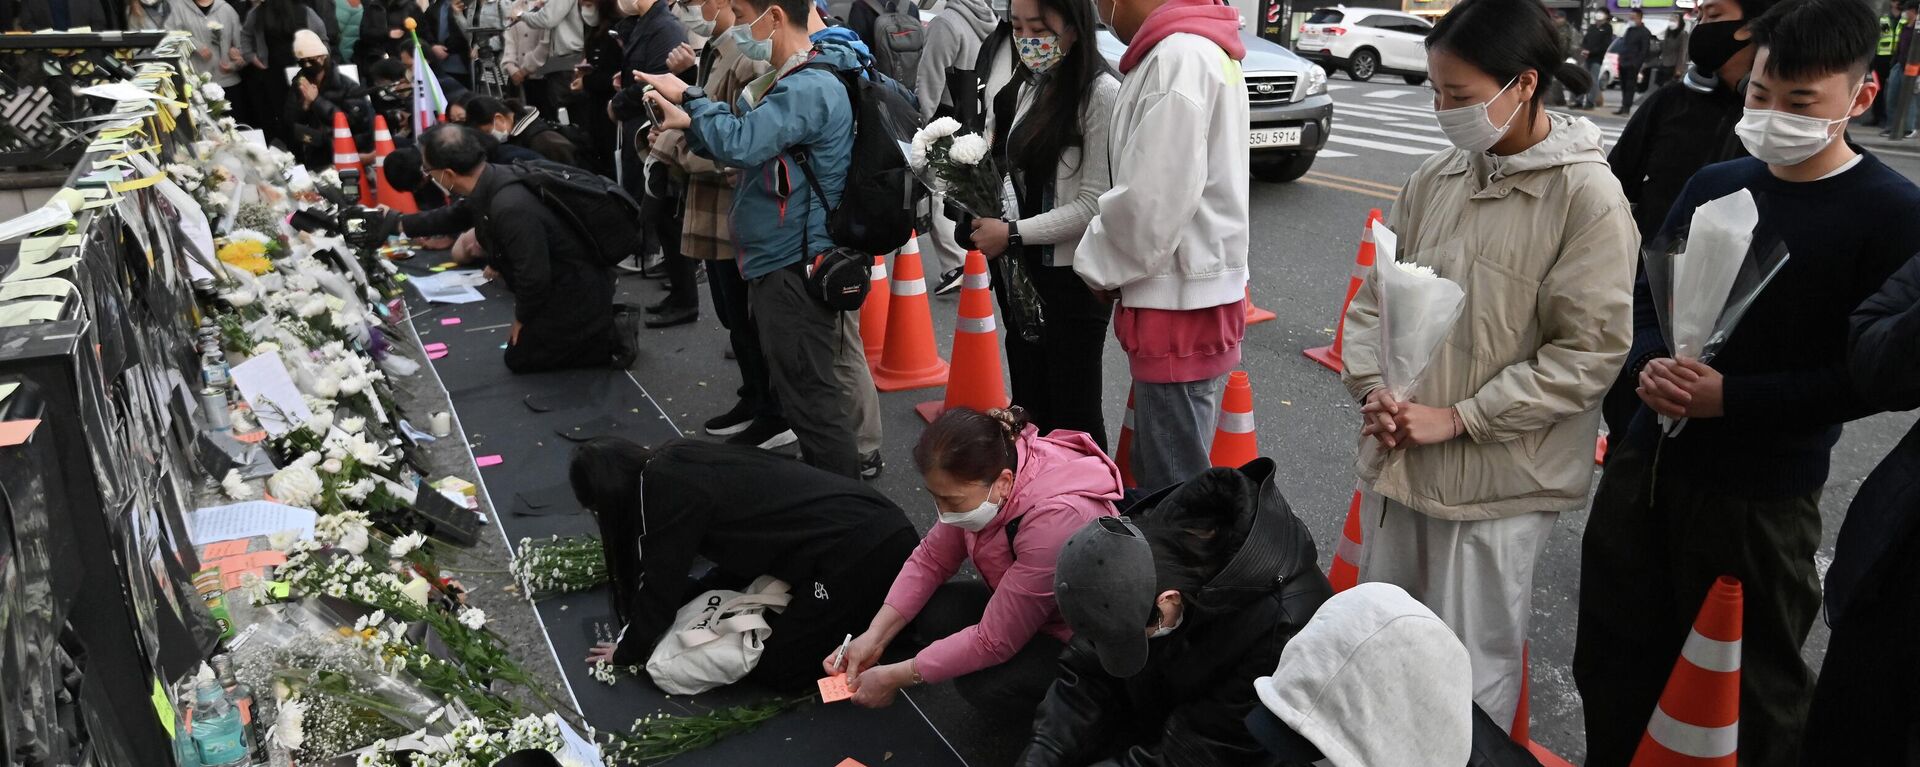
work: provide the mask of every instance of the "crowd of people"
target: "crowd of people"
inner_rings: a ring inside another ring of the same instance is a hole
[[[1844,137],[1850,119],[1883,114],[1888,24],[1858,0],[1700,0],[1697,27],[1655,50],[1638,12],[1618,42],[1604,24],[1581,37],[1536,0],[1462,0],[1424,41],[1437,122],[1450,144],[1410,176],[1387,218],[1402,257],[1464,287],[1463,314],[1403,397],[1385,385],[1383,306],[1369,284],[1346,314],[1344,383],[1359,406],[1360,587],[1332,596],[1313,539],[1286,503],[1273,462],[1210,469],[1208,446],[1245,331],[1250,212],[1240,14],[1211,0],[1012,0],[1001,15],[981,0],[855,2],[844,20],[815,0],[138,0],[135,23],[193,33],[196,64],[235,94],[242,118],[318,166],[331,162],[333,116],[344,113],[364,151],[377,114],[408,149],[386,158],[388,180],[416,192],[424,213],[368,215],[365,236],[440,237],[461,262],[483,264],[514,293],[515,320],[504,360],[515,372],[634,364],[640,328],[697,322],[703,280],[741,377],[736,404],[702,424],[708,436],[651,447],[603,437],[576,448],[570,481],[601,527],[623,632],[588,660],[639,663],[690,595],[772,574],[795,587],[750,678],[784,689],[845,673],[859,706],[887,706],[901,688],[952,681],[962,697],[1027,740],[1021,765],[1526,764],[1502,736],[1521,704],[1535,565],[1561,514],[1586,508],[1573,674],[1585,707],[1588,765],[1626,765],[1634,754],[1705,593],[1722,574],[1746,584],[1738,746],[1742,765],[1908,763],[1914,753],[1916,546],[1911,479],[1920,469],[1920,437],[1910,434],[1858,492],[1821,591],[1819,504],[1842,423],[1918,402],[1910,347],[1920,346],[1920,188]],[[882,471],[880,414],[857,317],[819,299],[812,266],[828,250],[856,148],[854,81],[882,85],[984,137],[1006,175],[1007,214],[989,220],[928,199],[935,292],[958,284],[961,253],[1023,261],[1048,320],[1038,335],[1005,334],[1014,408],[946,411],[919,436],[912,456],[939,520],[920,538],[898,504],[860,481]],[[1698,208],[1744,191],[1757,207],[1756,246],[1792,253],[1710,362],[1672,348],[1642,255],[1685,237]],[[1590,101],[1606,50],[1618,52],[1628,112],[1641,66],[1663,69],[1610,152],[1593,122],[1546,109],[1552,92]],[[1100,363],[1110,331],[1126,358],[1134,394],[1131,489],[1110,457]],[[447,100],[443,125],[411,126],[416,47]],[[619,270],[665,278],[666,298],[647,308],[614,303]],[[24,17],[77,27],[93,0],[29,0]],[[1823,599],[1834,637],[1817,678],[1800,654]],[[552,200],[583,188],[611,216],[591,223]],[[1129,46],[1115,68],[1097,50],[1102,26]],[[1611,449],[1594,493],[1593,442],[1604,420]],[[641,244],[609,255],[610,228]],[[798,442],[799,462],[766,451]]]

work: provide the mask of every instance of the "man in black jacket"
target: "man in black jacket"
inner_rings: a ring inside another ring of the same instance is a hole
[[[1913,729],[1920,716],[1913,690],[1920,686],[1920,658],[1913,640],[1920,632],[1920,523],[1920,426],[1910,431],[1859,487],[1838,534],[1833,562],[1825,577],[1826,618],[1833,632],[1819,675],[1802,750],[1802,765],[1859,764],[1911,765],[1920,762],[1920,740]],[[1853,313],[1848,364],[1854,391],[1875,407],[1907,411],[1920,406],[1920,259],[1913,259]]]
[[[1630,119],[1607,159],[1630,204],[1643,244],[1650,246],[1673,204],[1695,172],[1706,165],[1747,156],[1733,130],[1743,113],[1743,97],[1737,88],[1747,77],[1755,55],[1745,32],[1746,22],[1763,14],[1774,0],[1704,0],[1698,7],[1701,18],[1689,45],[1690,68],[1682,79],[1654,90]],[[1628,421],[1640,405],[1633,376],[1623,374],[1608,394],[1602,409],[1610,434],[1624,435]]]
[[[615,311],[613,279],[608,269],[599,265],[589,243],[566,220],[549,209],[513,168],[488,163],[486,140],[471,128],[441,123],[420,138],[424,170],[430,180],[458,199],[444,208],[400,217],[391,213],[369,228],[363,242],[380,242],[396,227],[409,236],[451,235],[473,228],[491,266],[514,296],[514,317],[504,358],[508,369],[520,373],[569,368],[628,367],[634,359],[638,330],[628,313]]]
[[[1606,11],[1602,11],[1589,21],[1589,25],[1581,40],[1579,53],[1582,60],[1592,78],[1593,84],[1589,92],[1579,99],[1578,108],[1592,109],[1598,107],[1602,91],[1600,74],[1604,64],[1605,54],[1615,38],[1610,25],[1611,17]]]
[[[1143,767],[1264,766],[1277,764],[1248,733],[1243,720],[1258,705],[1253,680],[1272,672],[1284,648],[1332,592],[1317,566],[1315,544],[1274,484],[1275,464],[1264,457],[1239,469],[1216,468],[1140,501],[1125,518],[1101,518],[1074,535],[1059,553],[1055,573],[1055,600],[1076,635],[1061,659],[1062,670],[1037,711],[1031,741],[1018,763],[1023,767]]]
[[[1630,13],[1629,25],[1622,36],[1618,53],[1618,83],[1622,91],[1622,105],[1614,114],[1626,115],[1631,112],[1633,103],[1639,88],[1639,76],[1652,49],[1652,37],[1650,31],[1644,26],[1643,11],[1634,8]]]

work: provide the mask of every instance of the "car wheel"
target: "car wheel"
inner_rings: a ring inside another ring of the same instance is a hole
[[[1411,74],[1402,76],[1405,84],[1412,86],[1418,86],[1424,84],[1428,78],[1426,75],[1418,75]]]
[[[1371,80],[1377,72],[1379,63],[1378,54],[1371,49],[1363,48],[1354,52],[1349,61],[1347,68],[1347,73],[1352,80],[1363,82]]]
[[[1297,180],[1310,170],[1317,156],[1316,152],[1305,152],[1254,158],[1251,167],[1251,172],[1254,178],[1266,183],[1284,183]]]

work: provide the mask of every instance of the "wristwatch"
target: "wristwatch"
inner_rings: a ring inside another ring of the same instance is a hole
[[[707,99],[708,95],[702,86],[689,86],[683,92],[683,96],[681,102],[681,106],[686,106],[699,99]]]
[[[1018,230],[1017,221],[1010,219],[1003,219],[1007,225],[1008,229],[1007,237],[1009,248],[1019,248],[1024,246],[1023,239]]]

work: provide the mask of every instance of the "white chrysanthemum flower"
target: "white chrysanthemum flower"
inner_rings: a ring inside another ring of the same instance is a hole
[[[485,626],[486,616],[481,609],[473,607],[465,607],[457,616],[460,623],[473,630],[480,630]]]
[[[256,496],[252,487],[246,484],[237,470],[230,469],[221,480],[222,488],[227,497],[236,501],[250,500]]]
[[[251,352],[251,356],[263,356],[279,352],[281,348],[277,343],[270,341],[264,341],[255,345]]]
[[[267,481],[268,490],[277,498],[288,505],[306,507],[318,498],[324,489],[319,477],[310,466],[301,463],[297,463],[277,471]]]
[[[304,742],[304,716],[306,712],[306,704],[298,699],[282,701],[279,705],[273,729],[273,739],[276,745],[292,751],[300,749]]]
[[[372,478],[363,478],[339,489],[341,496],[350,501],[357,503],[365,501],[377,486]]]
[[[1437,273],[1429,266],[1397,260],[1390,262],[1404,274],[1416,278],[1430,280],[1439,279]]]
[[[346,396],[351,396],[359,394],[365,389],[366,383],[365,377],[360,375],[354,375],[341,378],[339,388],[339,394]]]
[[[201,89],[202,93],[209,102],[225,101],[225,95],[223,87],[215,83],[211,83],[204,85]],[[217,22],[208,22],[207,26],[210,31],[219,31],[222,25]]]
[[[989,148],[986,139],[976,134],[969,134],[954,139],[948,155],[955,162],[966,165],[976,165],[987,156]]]
[[[336,424],[341,430],[350,434],[359,434],[363,429],[365,425],[365,418],[358,416],[351,416],[339,419]]]
[[[255,296],[252,291],[245,289],[237,289],[221,294],[221,298],[231,305],[237,308],[252,305],[255,301]]]
[[[339,459],[329,458],[320,464],[319,471],[328,474],[339,474],[343,468],[343,463]]]
[[[300,533],[296,530],[289,529],[271,533],[268,538],[269,545],[273,550],[285,553],[289,552],[297,543],[301,542]]]
[[[936,139],[952,135],[959,131],[962,126],[957,120],[951,117],[940,117],[929,124],[917,134],[927,136],[929,145]]]
[[[396,559],[402,558],[425,545],[427,539],[421,532],[413,532],[396,539],[390,549],[391,556]]]

